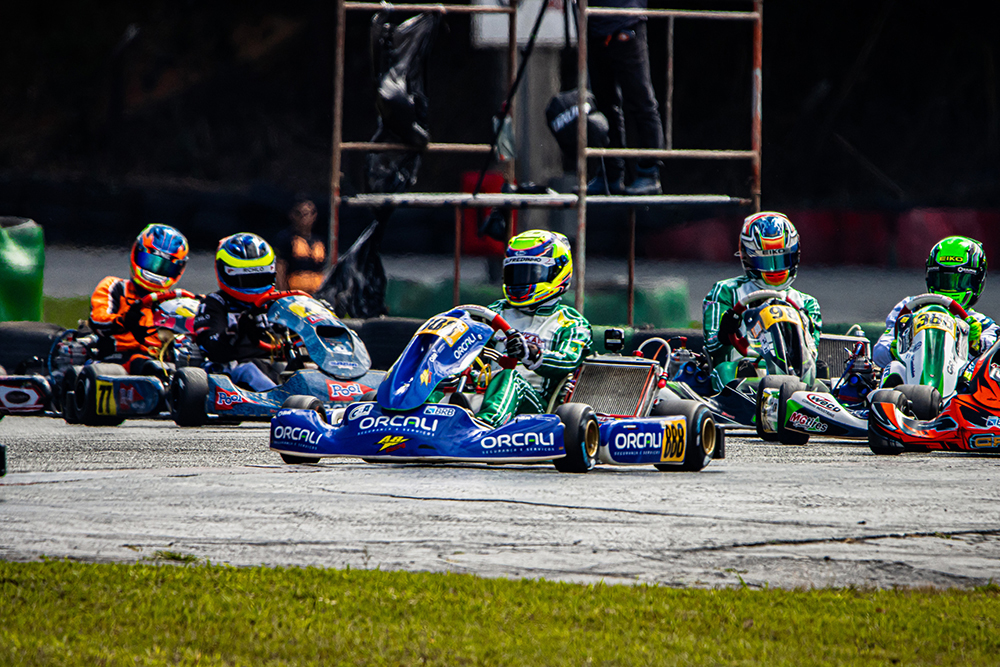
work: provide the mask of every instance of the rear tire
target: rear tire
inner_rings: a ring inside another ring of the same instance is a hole
[[[564,426],[563,436],[566,456],[552,461],[558,471],[570,473],[586,473],[594,467],[600,443],[599,426],[593,410],[589,405],[578,403],[567,403],[557,408],[555,413]]]
[[[717,448],[721,446],[721,432],[716,426],[709,409],[696,401],[686,400],[663,401],[655,405],[650,416],[666,416],[681,415],[685,417],[685,449],[683,462],[680,466],[667,464],[653,464],[656,469],[664,472],[679,471],[690,471],[694,472],[702,470],[716,454]]]
[[[926,421],[936,418],[942,409],[942,398],[939,391],[934,387],[923,385],[908,385],[902,384],[894,388],[910,401],[912,414],[918,419]]]
[[[901,446],[892,444],[889,440],[873,430],[871,424],[871,416],[869,416],[868,437],[869,446],[872,452],[877,455],[900,455],[904,450]],[[873,393],[870,399],[872,403],[886,402],[891,403],[905,414],[910,414],[909,400],[901,392],[891,389],[880,389]]]
[[[282,404],[281,409],[289,409],[312,410],[318,413],[323,421],[326,422],[327,418],[324,404],[317,397],[302,395],[294,395],[288,397]],[[281,453],[280,455],[284,463],[292,465],[301,464],[313,464],[319,461],[319,457],[310,457]]]
[[[95,363],[83,367],[76,379],[74,397],[76,412],[82,424],[89,426],[117,426],[124,422],[125,418],[114,414],[99,414],[99,407],[98,402],[102,397],[98,396],[97,376],[109,376],[118,377],[127,375],[126,370],[121,365],[106,363]],[[115,401],[111,395],[108,399],[109,403]]]
[[[209,389],[208,375],[205,370],[195,367],[185,367],[177,370],[171,382],[169,394],[170,398],[169,405],[172,418],[178,426],[189,427],[204,425],[207,421],[206,401]]]

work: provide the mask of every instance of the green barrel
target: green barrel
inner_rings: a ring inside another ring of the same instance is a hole
[[[42,321],[43,278],[44,270],[44,240],[42,227],[30,219],[16,217],[0,217],[0,321]]]

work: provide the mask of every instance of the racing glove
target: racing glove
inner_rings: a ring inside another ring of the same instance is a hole
[[[718,338],[722,341],[728,341],[730,334],[737,334],[742,323],[742,317],[732,309],[728,309],[721,317],[718,330]]]
[[[898,351],[897,346],[897,341],[898,340],[894,339],[890,342],[889,349],[892,359],[897,361],[901,361]]]
[[[137,342],[142,342],[148,335],[148,330],[140,325],[143,312],[141,304],[137,301],[133,301],[128,310],[117,319],[118,322],[123,329],[134,336]]]
[[[540,366],[542,357],[540,348],[534,343],[527,342],[521,333],[516,332],[505,339],[505,344],[507,356],[514,358],[520,361],[530,370],[534,370]]]
[[[976,318],[970,315],[965,320],[969,325],[970,329],[969,334],[969,349],[972,354],[977,356],[980,352],[982,331],[982,325]]]
[[[251,310],[245,312],[240,315],[237,326],[237,330],[240,335],[247,338],[262,339],[269,330],[270,326],[266,313]]]

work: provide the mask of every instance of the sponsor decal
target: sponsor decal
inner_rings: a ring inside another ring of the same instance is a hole
[[[381,428],[408,429],[428,433],[432,433],[436,432],[439,420],[435,419],[432,420],[414,415],[405,416],[401,415],[390,416],[381,416],[375,417],[367,416],[362,419],[359,424],[359,430],[368,430]]]
[[[649,430],[633,425],[624,425],[624,430],[616,432],[610,444],[618,451],[626,450],[655,451],[659,453],[661,462],[682,462],[684,456],[686,441],[686,420],[679,416],[650,424],[655,429]]]
[[[503,265],[506,266],[518,264],[529,264],[545,266],[554,266],[556,262],[555,258],[551,257],[546,257],[523,255],[515,255],[504,259]]]
[[[96,414],[104,416],[112,416],[117,414],[117,405],[115,401],[113,389],[113,383],[101,380],[96,380]]]
[[[554,447],[554,436],[553,432],[545,433],[528,432],[526,433],[503,434],[496,436],[485,436],[480,442],[482,448],[488,450],[505,448],[534,447]]]
[[[130,383],[122,383],[118,389],[118,405],[121,410],[128,411],[134,403],[141,402],[143,398],[137,387]]]
[[[347,401],[360,396],[371,390],[371,388],[355,383],[340,382],[330,379],[326,380],[328,389],[329,400],[334,402]]]
[[[801,412],[797,411],[788,417],[788,424],[796,428],[812,433],[822,433],[828,431],[828,425],[817,417],[811,417]]]
[[[461,358],[464,353],[476,342],[471,336],[462,341],[459,345],[453,352],[453,356],[456,360]]]
[[[358,404],[350,408],[347,419],[350,421],[356,420],[368,415],[372,410],[375,404],[371,402]]]
[[[989,415],[986,421],[986,427],[989,428],[1000,427],[1000,417],[993,415]]]
[[[841,409],[827,394],[813,393],[806,393],[806,399],[813,405],[828,412],[837,413],[841,411]]]
[[[379,440],[377,444],[380,445],[380,452],[391,452],[403,448],[408,439],[402,436],[388,435]]]
[[[272,440],[279,440],[296,443],[306,443],[314,445],[320,441],[320,433],[311,430],[307,428],[276,425],[272,427]]]
[[[455,415],[456,409],[450,406],[430,405],[424,408],[423,414],[429,416],[451,417]]]
[[[419,377],[422,384],[427,384],[430,382],[431,376],[429,369],[424,369],[426,370],[422,371]]]
[[[0,398],[5,405],[10,406],[19,406],[33,399],[35,396],[19,389],[7,389]]]
[[[233,405],[245,402],[242,395],[237,392],[230,392],[218,386],[216,393],[215,404],[217,410],[228,410],[232,409]]]
[[[329,314],[315,308],[309,307],[301,302],[297,301],[288,307],[289,311],[311,324],[315,324],[328,318]]]
[[[1000,436],[989,434],[978,434],[970,437],[968,444],[971,449],[991,449],[1000,448]]]

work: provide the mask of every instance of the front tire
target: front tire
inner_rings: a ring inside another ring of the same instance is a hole
[[[787,421],[787,404],[792,395],[798,391],[804,391],[808,389],[806,385],[797,379],[786,380],[780,387],[778,395],[777,432],[778,440],[781,444],[792,445],[807,445],[810,435],[789,429],[785,425]]]
[[[116,414],[108,414],[114,401],[114,397],[110,395],[99,395],[97,380],[98,376],[125,376],[127,373],[122,365],[106,363],[95,363],[83,367],[76,380],[74,398],[76,411],[81,423],[88,426],[118,426],[126,419]],[[102,411],[100,403],[105,402]]]
[[[899,444],[894,444],[872,428],[871,421],[871,413],[869,413],[868,438],[869,447],[875,455],[900,455],[904,450]],[[905,414],[910,414],[910,408],[909,401],[903,393],[893,389],[880,389],[873,393],[870,399],[872,404],[877,403],[891,403],[899,410]]]
[[[558,471],[570,473],[586,473],[594,467],[600,443],[599,426],[593,410],[590,406],[580,403],[567,403],[557,408],[555,412],[564,426],[563,436],[566,456],[552,461]]]
[[[294,395],[288,397],[282,404],[281,409],[290,409],[311,410],[316,412],[325,423],[327,418],[324,404],[317,397],[302,395]],[[279,453],[284,463],[292,465],[299,464],[313,464],[319,461],[319,457],[308,457],[283,453]]]
[[[769,375],[762,378],[758,384],[756,398],[755,419],[757,436],[766,442],[776,442],[780,439],[777,433],[769,433],[763,430],[763,414],[765,390],[778,390],[787,380],[797,380],[791,376],[783,375]]]
[[[663,401],[655,405],[650,416],[668,416],[681,415],[685,417],[685,449],[683,462],[680,466],[667,464],[654,464],[655,468],[663,472],[680,471],[696,472],[702,470],[716,454],[717,450],[723,447],[722,432],[716,425],[709,409],[696,401],[687,400]]]
[[[942,398],[939,391],[935,387],[924,385],[908,385],[902,384],[894,388],[909,400],[912,413],[918,420],[927,421],[936,418],[942,409]]]
[[[204,425],[207,421],[206,401],[209,390],[208,374],[205,370],[195,367],[186,367],[178,369],[175,373],[170,386],[170,411],[173,419],[178,426],[189,427]]]
[[[75,387],[79,372],[80,367],[74,366],[67,369],[61,383],[61,413],[66,423],[71,424],[80,424],[80,418],[76,408],[75,391]]]

